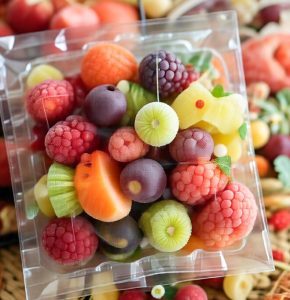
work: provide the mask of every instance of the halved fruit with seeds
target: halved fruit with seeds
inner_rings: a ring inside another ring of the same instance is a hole
[[[78,198],[82,207],[87,214],[98,220],[106,222],[113,222],[121,219],[127,216],[131,209],[132,201],[124,195],[120,188],[119,179],[121,170],[117,162],[112,159],[106,152],[96,150],[91,154],[82,154],[81,161],[76,168],[75,180],[74,180]]]
[[[186,245],[191,235],[192,226],[186,208],[182,204],[172,200],[164,200],[154,204],[143,213],[139,221],[139,225],[152,246],[156,249],[163,252],[174,252],[179,250]]]
[[[47,185],[49,198],[56,215],[58,218],[66,216],[74,216],[79,215],[83,211],[77,198],[75,189],[74,184],[74,169],[58,163],[53,163],[49,169],[47,177]]]

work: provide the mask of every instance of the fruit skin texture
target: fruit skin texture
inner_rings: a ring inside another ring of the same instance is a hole
[[[268,159],[272,161],[277,157],[280,155],[285,155],[289,157],[290,159],[290,135],[284,135],[278,134],[280,135],[272,135],[269,140],[265,147],[262,150],[263,155]]]
[[[134,128],[130,127],[123,127],[118,129],[117,129],[111,137],[109,141],[108,150],[110,154],[116,161],[123,162],[129,162],[142,157],[146,155],[149,150],[149,146],[142,141],[138,136]]]
[[[192,227],[190,221],[186,208],[182,204],[172,200],[163,200],[152,204],[142,215],[139,221],[139,226],[151,245],[156,249],[162,252],[174,252],[183,248],[187,243],[191,235],[191,231]]]
[[[179,289],[176,294],[174,300],[186,300],[184,299],[191,300],[207,300],[208,298],[206,292],[200,286],[196,285],[189,285]]]
[[[38,122],[47,124],[52,125],[57,121],[62,120],[70,114],[74,108],[74,97],[73,88],[70,83],[64,80],[46,80],[29,91],[26,97],[26,104],[27,110],[32,117]]]
[[[55,217],[55,213],[50,201],[48,194],[47,181],[47,175],[43,175],[35,185],[34,188],[34,193],[35,199],[39,208],[42,213],[48,217]]]
[[[214,147],[214,143],[212,138],[210,134],[205,131],[198,128],[189,129],[185,130],[179,132],[176,137],[173,141],[169,146],[169,150],[171,155],[176,161],[181,162],[189,162],[208,161],[210,160],[213,152]]]
[[[188,87],[190,83],[189,78],[189,74],[186,69],[183,63],[172,53],[168,52],[164,50],[161,50],[156,53],[151,53],[144,57],[140,64],[139,69],[139,73],[140,81],[142,86],[150,91],[155,93],[159,92],[161,97],[168,97],[179,93],[183,90]],[[156,70],[157,58],[158,60],[158,73],[157,75]],[[157,78],[158,80],[158,92],[157,89]]]
[[[50,29],[58,29],[76,27],[76,28],[80,27],[97,26],[99,25],[99,19],[98,17],[92,9],[83,5],[77,4],[72,4],[74,5],[70,5],[63,8],[54,15],[50,23]]]
[[[110,84],[115,85],[121,80],[129,80],[133,79],[137,71],[138,66],[137,61],[133,54],[125,48],[115,44],[109,43],[102,43],[89,49],[85,55],[82,62],[81,67],[81,77],[87,88],[91,89],[99,85],[106,84]]]
[[[34,4],[30,4],[28,0],[11,0],[7,8],[7,20],[13,30],[17,33],[25,33],[45,30],[48,28],[49,22],[53,14],[53,7],[50,1],[44,0]]]
[[[225,189],[219,193],[203,207],[201,211],[193,214],[192,217],[193,232],[204,241],[206,246],[215,249],[220,249],[231,245],[237,241],[245,237],[252,231],[257,215],[257,207],[254,196],[248,188],[242,184],[237,182],[232,182],[227,185]]]
[[[170,106],[165,103],[161,102],[152,102],[142,107],[138,112],[135,119],[135,129],[139,137],[147,144],[153,146],[159,147],[164,146],[172,142],[176,136],[178,131],[179,123],[178,117],[174,110]]]
[[[249,294],[253,288],[254,286],[254,281],[252,275],[248,274],[242,274],[244,275],[229,276],[225,277],[223,284],[223,288],[226,295],[232,300],[246,300]]]
[[[228,178],[219,168],[215,163],[211,162],[207,162],[203,163],[199,163],[198,165],[188,164],[182,164],[177,166],[172,172],[170,179],[170,184],[173,195],[179,200],[187,204],[192,205],[203,204],[211,198],[217,193],[225,188],[228,182]]]
[[[270,136],[270,130],[266,122],[265,122],[261,120],[256,120],[251,122],[251,131],[254,147],[256,149],[258,149],[266,145],[269,140]]]
[[[42,64],[33,68],[29,74],[27,78],[26,83],[27,88],[32,88],[46,80],[62,80],[65,78],[64,77],[60,70],[59,70],[53,66],[48,64]]]
[[[260,155],[256,155],[255,158],[256,163],[258,171],[260,177],[265,177],[267,176],[269,172],[271,167],[269,161],[264,157]]]
[[[128,291],[124,291],[120,296],[119,300],[145,300],[147,299],[147,295],[143,292],[140,290],[130,290]]]
[[[120,182],[121,188],[125,195],[131,199],[137,202],[144,203],[149,203],[154,201],[161,197],[166,187],[167,182],[167,178],[164,170],[160,164],[154,160],[150,159],[140,159],[132,162],[125,166],[121,173],[120,178]],[[129,185],[131,184],[135,185],[132,187]]]
[[[83,217],[77,217],[73,218],[59,218],[53,219],[47,224],[42,233],[42,245],[47,254],[56,262],[63,265],[70,265],[84,262],[92,258],[98,246],[98,239],[91,224]]]
[[[171,106],[176,112],[178,116],[180,129],[186,129],[194,126],[203,129],[212,134],[220,133],[227,135],[236,132],[243,122],[244,100],[240,94],[233,94],[226,96],[217,98],[212,95],[210,91],[199,82],[195,80],[190,86],[177,96]]]
[[[96,125],[105,127],[110,126],[117,125],[121,120],[126,111],[127,106],[127,102],[125,97],[123,93],[113,85],[103,85],[93,88],[86,97],[84,105],[84,110],[88,119]]]
[[[111,158],[106,152],[96,150],[91,154],[82,154],[81,161],[77,166],[74,180],[78,198],[82,207],[87,214],[96,219],[105,222],[112,222],[117,221],[127,216],[131,209],[132,201],[123,194],[120,188],[119,179],[121,171],[118,163]]]
[[[117,23],[121,23],[128,22],[126,23],[134,22],[139,20],[139,18],[137,10],[133,6],[126,3],[118,2],[114,1],[110,1],[106,0],[108,1],[100,1],[93,5],[92,6],[91,8],[95,11],[99,18],[101,23],[104,24]]]
[[[6,150],[5,140],[2,138],[0,138],[0,179],[1,177],[0,183],[0,187],[7,187],[11,186],[11,182],[10,171],[9,167],[8,158]]]
[[[277,231],[281,230],[285,230],[289,228],[290,226],[290,210],[284,209],[281,210],[276,212],[269,218],[268,223],[273,229]]]
[[[67,117],[65,121],[61,121],[51,127],[46,135],[45,140],[45,145],[48,156],[57,162],[68,165],[73,165],[79,162],[82,154],[86,152],[90,152],[94,150],[98,146],[99,142],[98,134],[97,129],[94,124],[88,122],[81,116],[72,115]]]

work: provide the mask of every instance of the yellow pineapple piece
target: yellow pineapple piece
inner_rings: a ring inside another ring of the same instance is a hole
[[[216,98],[199,82],[194,82],[175,99],[172,105],[173,108],[176,112],[179,118],[180,129],[186,129],[190,127],[198,127],[198,125],[202,128],[212,133],[216,133],[229,134],[235,132],[243,124],[243,110],[242,106],[243,100],[242,96],[238,94],[232,94],[227,96]]]

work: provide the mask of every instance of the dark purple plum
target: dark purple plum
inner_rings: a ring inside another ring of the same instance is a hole
[[[105,127],[113,126],[118,124],[121,120],[125,113],[127,108],[127,103],[125,95],[118,89],[112,85],[102,85],[92,89],[85,99],[84,106],[84,110],[87,117],[91,122],[98,126]]]
[[[290,135],[285,135],[279,134],[277,135],[272,135],[269,140],[265,147],[261,149],[262,153],[268,160],[272,161],[277,157],[280,155],[284,155],[289,157],[290,159]]]
[[[161,197],[165,189],[167,182],[167,177],[164,170],[160,164],[154,160],[150,159],[138,159],[128,164],[122,171],[120,177],[120,182],[121,188],[124,194],[128,197],[137,202],[144,203],[149,203],[154,201]]]
[[[209,161],[213,153],[214,147],[214,142],[210,134],[202,129],[196,128],[188,129],[179,132],[176,137],[173,141],[169,146],[169,151],[173,159],[179,162],[192,162],[196,163],[200,161]]]

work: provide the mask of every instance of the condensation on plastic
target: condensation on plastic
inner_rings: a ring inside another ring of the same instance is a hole
[[[88,264],[71,267],[64,267],[57,265],[45,257],[40,245],[40,231],[49,220],[42,215],[31,219],[27,218],[26,211],[35,201],[32,190],[38,179],[47,172],[44,156],[39,152],[32,152],[29,146],[33,139],[33,122],[27,113],[24,103],[25,87],[25,80],[30,70],[39,64],[46,63],[54,65],[67,76],[73,75],[79,72],[81,59],[88,48],[101,41],[111,40],[131,50],[139,60],[150,52],[162,49],[171,50],[180,55],[190,54],[202,50],[209,50],[216,54],[224,65],[229,83],[228,90],[242,94],[244,99],[243,107],[246,107],[246,98],[236,17],[233,12],[225,12],[183,18],[178,21],[169,22],[165,20],[152,21],[126,25],[118,25],[118,28],[108,27],[97,29],[54,31],[8,37],[0,39],[0,82],[1,116],[8,148],[18,222],[21,252],[26,289],[27,299],[64,299],[91,294],[102,288],[104,290],[151,287],[156,284],[163,284],[210,277],[223,276],[227,274],[250,273],[274,270],[260,187],[255,164],[252,143],[248,134],[242,158],[233,167],[233,177],[247,185],[256,196],[259,212],[253,231],[247,238],[229,248],[219,251],[196,250],[191,253],[158,253],[151,248],[143,250],[141,259],[128,263],[111,262],[98,253]],[[247,120],[247,111],[244,116]]]

